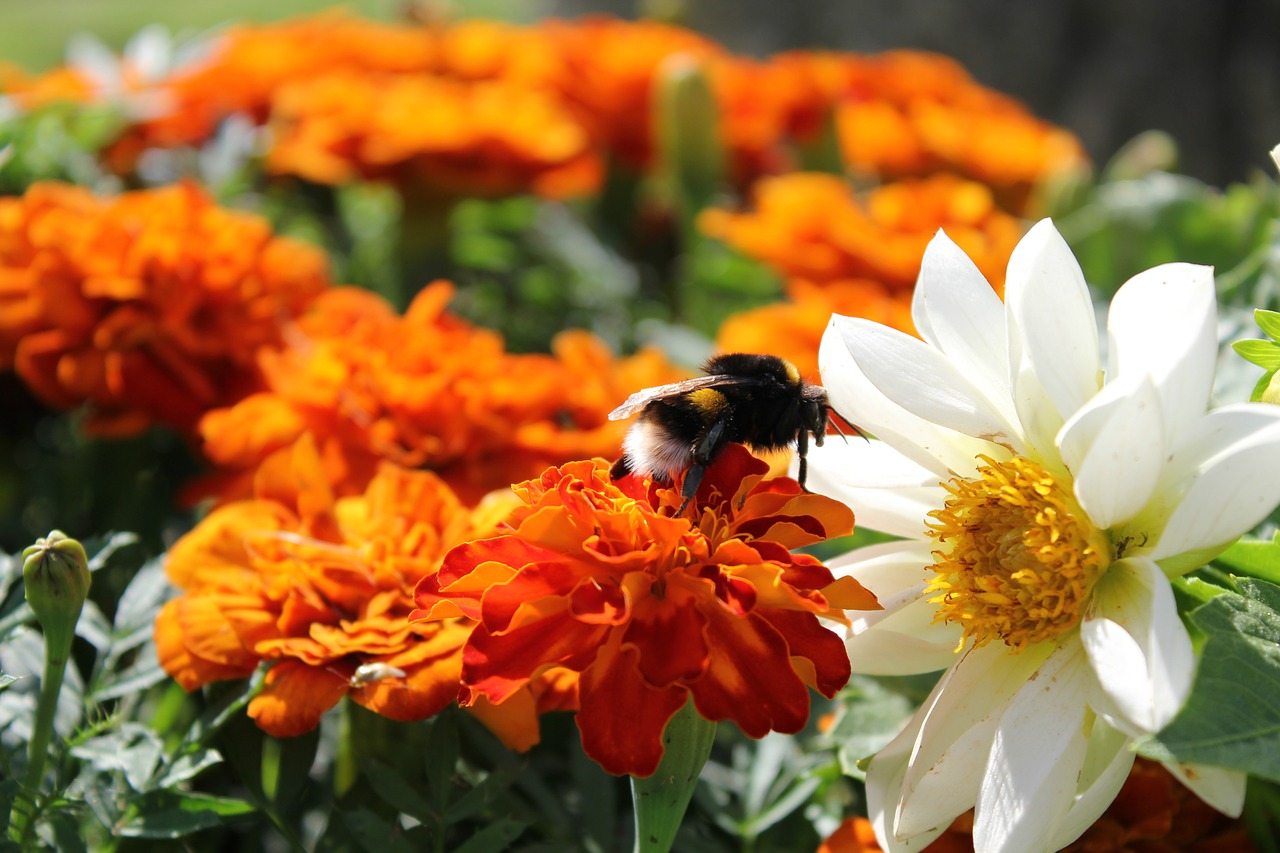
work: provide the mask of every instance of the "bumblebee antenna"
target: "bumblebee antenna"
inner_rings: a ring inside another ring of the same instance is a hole
[[[854,433],[865,440],[869,441],[868,435],[858,427],[832,407],[828,405],[827,407],[828,411],[836,415],[838,419],[830,419],[829,423],[847,444],[847,435],[840,426],[841,420],[850,427]]]

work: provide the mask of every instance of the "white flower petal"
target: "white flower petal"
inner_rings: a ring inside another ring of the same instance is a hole
[[[922,537],[927,513],[942,506],[945,496],[938,475],[918,465],[884,442],[851,437],[846,441],[828,438],[822,447],[810,447],[807,486],[811,491],[842,501],[854,511],[857,528],[873,529],[893,535],[917,539]]]
[[[1134,763],[1136,755],[1130,747],[1131,741],[1124,734],[1100,721],[1095,721],[1091,734],[1076,798],[1063,819],[1048,849],[1057,850],[1067,846],[1087,830],[1106,810],[1120,792]]]
[[[971,649],[945,674],[919,711],[927,716],[904,781],[898,833],[911,835],[944,820],[948,822],[975,803],[982,770],[988,759],[996,729],[1007,705],[1050,653],[1047,644],[1012,655],[1004,644],[994,643]]]
[[[883,610],[850,612],[851,626],[846,644],[854,672],[876,675],[902,675],[941,670],[954,663],[961,633],[958,627],[932,621],[937,609],[924,598],[924,589],[935,574],[927,568],[932,562],[928,544],[917,541],[901,541],[866,547],[828,561],[829,568],[838,576],[851,575],[878,598]]]
[[[1164,767],[1203,801],[1217,810],[1231,817],[1239,817],[1242,813],[1246,790],[1247,776],[1240,772],[1212,766],[1194,764],[1162,763]]]
[[[1005,417],[1000,406],[994,404],[946,354],[911,335],[870,321],[856,318],[833,318],[832,330],[837,330],[861,372],[879,392],[902,408],[927,422],[1002,445],[1015,447],[1018,443],[1015,428]],[[856,407],[852,411],[855,420],[858,416]]]
[[[1088,667],[1077,647],[1065,646],[1050,657],[1016,695],[999,722],[975,811],[974,840],[976,853],[1013,853],[1046,850],[1072,804],[1088,744],[1084,730],[1085,704],[1075,700],[1087,689]]]
[[[1160,568],[1149,557],[1124,558],[1112,564],[1095,588],[1090,606],[1081,626],[1081,641],[1101,687],[1133,737],[1158,732],[1174,718],[1189,695],[1195,669],[1195,654],[1188,634],[1179,617],[1170,584]]]
[[[881,439],[918,464],[933,471],[941,479],[951,476],[950,471],[972,471],[974,458],[980,453],[999,452],[992,445],[927,421],[909,412],[881,392],[862,372],[845,342],[845,333],[856,320],[834,315],[820,345],[819,363],[824,385],[837,412],[865,431]]]
[[[1001,300],[970,258],[943,232],[939,231],[926,248],[913,297],[912,313],[915,325],[922,338],[942,352],[981,388],[985,395],[1001,412],[1006,421],[1012,422],[1015,417],[1010,394],[1008,371],[1008,350],[1004,310]]]
[[[1134,520],[1132,527],[1142,523],[1153,538],[1146,553],[1156,560],[1229,544],[1268,515],[1280,501],[1280,407],[1263,404],[1240,404],[1220,409],[1202,418],[1168,466],[1187,478],[1183,483],[1171,484],[1162,475],[1160,489],[1179,503],[1169,512],[1166,507],[1154,506]],[[1168,513],[1167,518],[1152,518],[1162,510]]]
[[[1015,400],[1025,430],[1052,435],[1070,415],[1085,403],[1100,387],[1099,337],[1092,302],[1081,269],[1070,249],[1049,220],[1043,220],[1031,228],[1011,254],[1006,281],[1006,309],[1009,320],[1010,367],[1015,384]],[[1045,405],[1051,406],[1058,422],[1046,418]]]
[[[917,713],[908,722],[903,731],[875,755],[869,766],[866,781],[867,811],[880,847],[887,853],[915,853],[925,847],[947,828],[947,823],[942,823],[928,831],[906,840],[898,838],[895,831],[903,780],[915,742],[924,719],[923,714]]]
[[[1158,266],[1134,276],[1115,293],[1108,316],[1108,379],[1134,374],[1149,376],[1155,384],[1162,403],[1167,444],[1170,449],[1178,445],[1180,433],[1204,413],[1209,401],[1217,352],[1217,316],[1213,275],[1210,267],[1179,263]]]
[[[1064,462],[1074,475],[1073,487],[1076,498],[1096,528],[1107,529],[1129,520],[1146,506],[1155,490],[1164,461],[1162,412],[1155,388],[1147,377],[1139,376],[1134,380],[1109,383],[1067,421],[1056,439]]]

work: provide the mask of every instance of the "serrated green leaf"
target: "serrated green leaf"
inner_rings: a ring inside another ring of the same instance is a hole
[[[257,809],[251,804],[241,800],[196,793],[182,793],[169,791],[148,795],[136,816],[112,828],[115,834],[126,837],[153,839],[174,839],[227,823],[232,819],[253,813]]]
[[[157,775],[152,784],[152,788],[161,789],[170,788],[180,783],[195,777],[209,767],[223,762],[222,755],[215,749],[206,749],[181,756],[175,760]]]
[[[1232,346],[1233,350],[1244,359],[1267,370],[1274,370],[1280,367],[1280,346],[1273,341],[1267,341],[1256,339],[1236,341]]]
[[[1190,614],[1191,622],[1208,636],[1190,699],[1176,719],[1155,738],[1141,745],[1141,752],[1159,760],[1212,765],[1242,771],[1275,781],[1280,779],[1280,719],[1275,712],[1280,691],[1280,586],[1257,580],[1242,580],[1239,585],[1242,594],[1227,592],[1216,596]]]
[[[523,833],[527,826],[524,822],[508,817],[502,817],[489,824],[463,843],[453,849],[453,853],[498,853],[508,849],[511,843]]]
[[[139,693],[169,677],[167,673],[154,654],[140,654],[138,659],[129,667],[114,673],[103,673],[102,678],[103,684],[91,693],[92,700],[99,703],[125,696]]]
[[[840,698],[846,702],[844,712],[840,715],[828,736],[831,741],[838,744],[837,755],[843,773],[862,780],[866,776],[857,764],[860,760],[878,752],[900,731],[902,724],[915,710],[915,704],[907,696],[892,690],[870,677],[854,676]]]

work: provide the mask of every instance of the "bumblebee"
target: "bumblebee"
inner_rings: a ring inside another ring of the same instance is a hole
[[[831,410],[825,389],[804,382],[794,364],[776,356],[753,354],[727,354],[713,357],[704,366],[704,376],[637,391],[609,415],[609,420],[618,420],[639,412],[641,417],[627,430],[621,458],[612,466],[611,477],[616,480],[632,472],[650,476],[660,482],[670,482],[677,473],[688,468],[681,493],[684,500],[677,515],[682,514],[697,490],[707,467],[727,443],[742,443],[760,451],[776,451],[796,444],[799,461],[799,483],[803,489],[807,472],[808,437],[812,433],[815,445],[822,445]]]

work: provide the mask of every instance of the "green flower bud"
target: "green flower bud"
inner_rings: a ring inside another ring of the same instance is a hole
[[[69,649],[75,626],[87,596],[91,581],[86,554],[82,544],[56,530],[23,551],[23,570],[26,598],[45,632],[46,642],[52,651],[56,639],[63,654]]]

